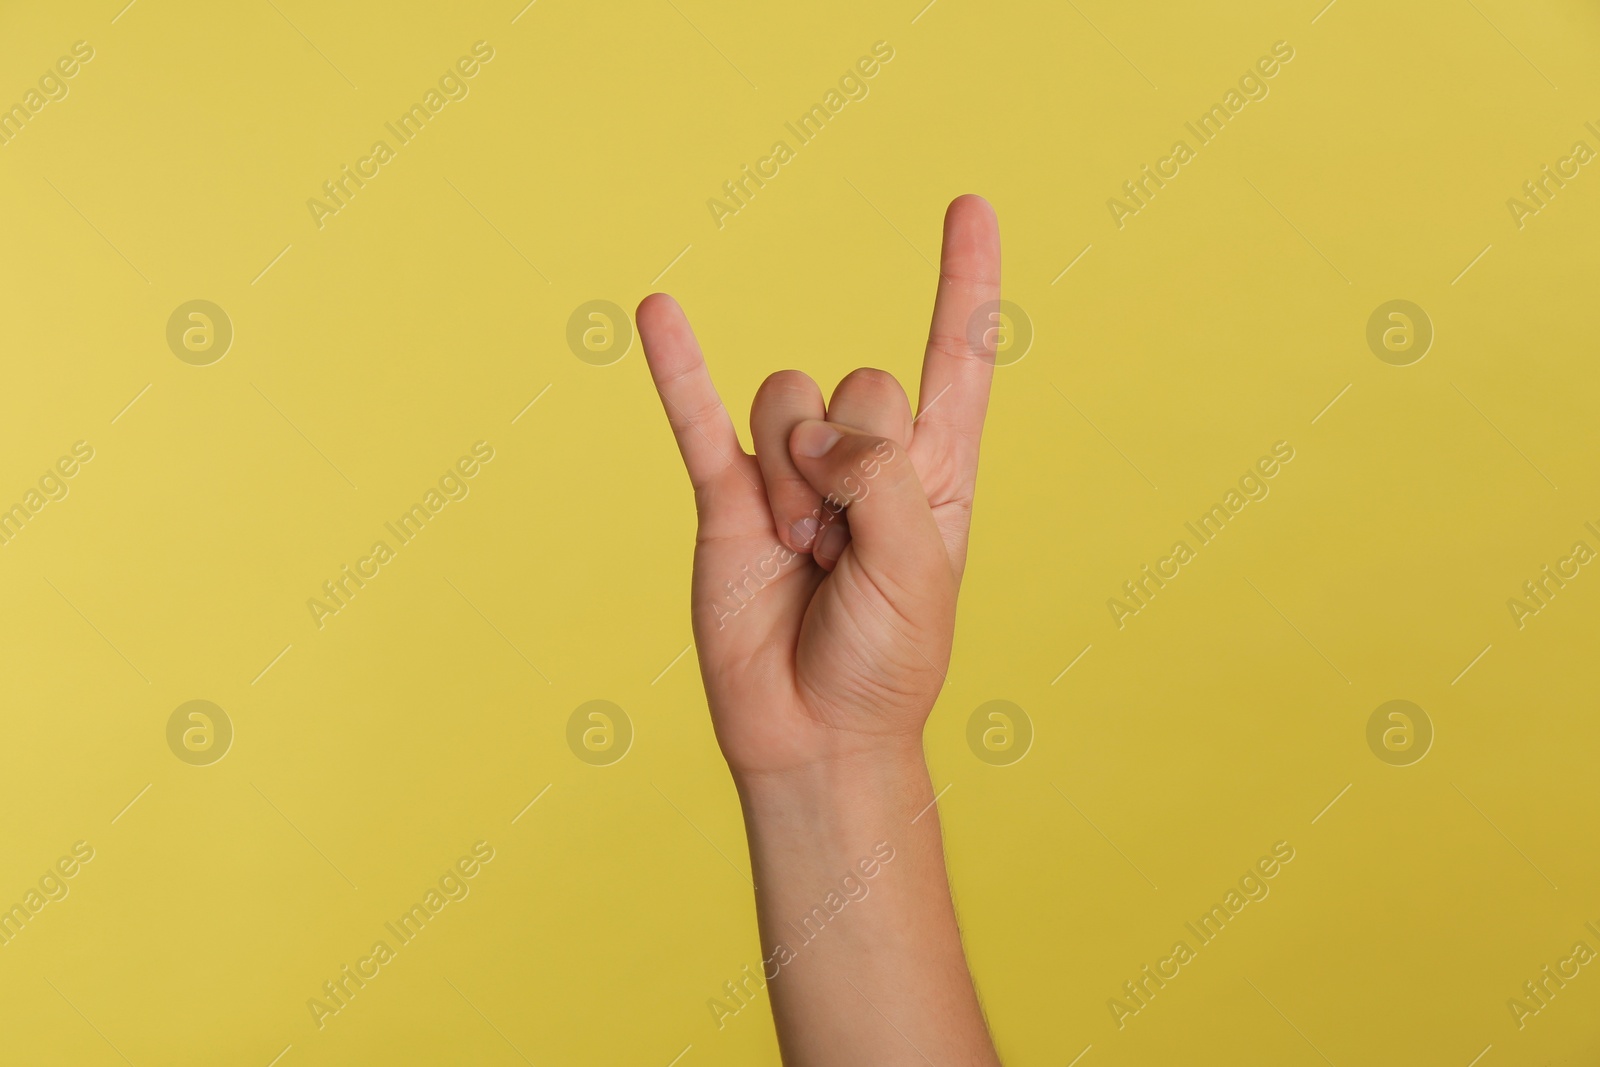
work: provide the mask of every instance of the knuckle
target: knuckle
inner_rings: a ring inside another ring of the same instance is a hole
[[[986,350],[982,343],[981,334],[977,339],[978,343],[974,343],[974,338],[961,331],[944,328],[931,329],[928,341],[928,347],[947,356],[959,359],[992,359],[992,355]]]
[[[765,379],[757,391],[758,400],[773,400],[794,397],[807,397],[820,394],[817,384],[803,371],[790,369],[774,372]]]
[[[863,367],[852,371],[841,381],[841,388],[848,386],[861,389],[876,394],[903,394],[903,390],[897,378],[889,372],[877,368]]]
[[[965,269],[949,264],[941,263],[939,280],[941,290],[952,288],[959,288],[970,291],[972,295],[977,296],[996,284],[991,274],[981,270]]]
[[[678,408],[668,414],[669,423],[674,430],[682,432],[713,424],[717,421],[722,409],[719,401],[709,399],[687,409]]]

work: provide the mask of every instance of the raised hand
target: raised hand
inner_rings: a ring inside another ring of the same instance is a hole
[[[751,413],[754,458],[744,453],[683,313],[671,297],[651,295],[636,312],[646,355],[695,491],[699,521],[692,590],[693,629],[715,729],[744,808],[763,947],[762,970],[785,1062],[793,1067],[938,1063],[998,1064],[965,964],[945,871],[935,799],[922,753],[921,733],[947,672],[994,357],[990,313],[998,308],[1000,255],[996,217],[985,200],[966,195],[946,213],[939,287],[925,354],[917,417],[893,375],[861,369],[845,377],[826,406],[816,382],[797,370],[774,373],[758,390]],[[719,1028],[733,1008],[708,1002]]]
[[[692,591],[693,629],[719,745],[735,774],[771,774],[882,750],[920,750],[921,730],[944,681],[950,655],[956,600],[965,560],[979,449],[995,358],[989,314],[999,297],[1000,255],[997,220],[986,200],[963,195],[947,210],[938,289],[923,365],[916,418],[897,379],[882,370],[861,369],[843,379],[826,407],[818,385],[802,371],[779,371],[764,382],[753,402],[750,428],[756,456],[745,454],[708,372],[700,348],[679,305],[662,293],[645,298],[636,314],[646,356],[695,492],[699,521]]]

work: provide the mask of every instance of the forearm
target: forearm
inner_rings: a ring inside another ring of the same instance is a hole
[[[946,874],[935,797],[919,745],[908,744],[900,751],[833,762],[797,773],[736,776],[744,810],[753,867],[765,976],[785,1062],[790,1067],[915,1064],[998,1065],[966,967]]]

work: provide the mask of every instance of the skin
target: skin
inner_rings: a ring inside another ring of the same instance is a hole
[[[694,489],[698,517],[691,604],[695,640],[714,727],[742,800],[754,874],[766,984],[786,1065],[998,1064],[965,963],[945,869],[935,797],[922,751],[922,733],[947,671],[994,358],[993,331],[968,327],[1000,293],[999,224],[986,200],[963,195],[947,209],[937,297],[924,360],[916,419],[899,381],[882,370],[858,369],[841,382],[826,405],[817,383],[799,371],[776,372],[758,390],[750,415],[755,457],[744,452],[681,307],[663,293],[645,298],[635,316],[647,359]]]

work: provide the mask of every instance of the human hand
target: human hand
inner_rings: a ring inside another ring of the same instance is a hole
[[[913,419],[905,393],[892,374],[860,369],[843,379],[826,408],[818,385],[800,370],[774,373],[757,391],[750,418],[755,457],[744,452],[681,307],[664,293],[648,296],[635,313],[645,354],[694,488],[699,520],[692,583],[693,631],[717,738],[735,776],[778,774],[854,757],[920,754],[922,728],[944,682],[950,654],[957,594],[965,560],[979,449],[994,363],[993,333],[982,316],[999,295],[1000,252],[997,219],[987,201],[969,194],[952,202],[945,217],[939,284],[920,381],[920,414]]]

